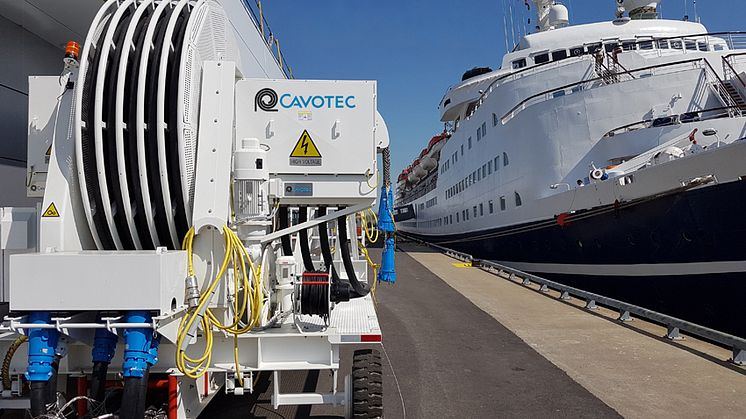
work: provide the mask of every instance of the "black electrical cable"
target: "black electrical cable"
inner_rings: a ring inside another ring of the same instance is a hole
[[[109,364],[104,362],[95,362],[93,365],[91,377],[90,394],[93,399],[99,402],[103,402],[105,400],[106,382]]]
[[[340,279],[333,264],[333,259],[329,242],[327,222],[318,224],[320,245],[323,259],[324,259],[324,264],[330,271],[332,279],[332,283],[339,283]],[[327,213],[327,207],[320,207],[318,210],[318,216],[323,218]]]
[[[171,204],[177,236],[179,240],[183,239],[190,227],[190,222],[187,218],[187,212],[186,208],[189,204],[186,200],[183,192],[182,177],[179,160],[183,157],[184,152],[179,147],[179,132],[177,128],[179,116],[176,112],[170,111],[167,116],[165,137],[167,157],[166,164],[168,176],[167,181],[169,185]],[[170,41],[175,47],[167,51],[167,76],[165,82],[165,109],[176,109],[178,101],[178,80],[182,77],[188,77],[180,73],[180,60],[185,41],[187,25],[192,8],[188,6],[181,9],[179,14],[176,18],[173,37]]]
[[[142,377],[126,377],[124,380],[124,386],[122,398],[122,403],[119,414],[119,419],[140,419],[144,417],[146,402],[147,390],[149,375],[149,366],[145,371]]]
[[[314,283],[308,284],[302,283],[300,291],[301,313],[308,315],[318,315],[326,319],[330,316],[329,303],[329,284]]]
[[[287,206],[283,206],[278,209],[279,225],[279,229],[282,230],[288,228],[289,224],[288,216],[289,214],[289,210]],[[289,235],[285,235],[281,237],[281,241],[283,253],[284,256],[292,256],[293,254],[290,237]]]
[[[48,413],[47,406],[48,406],[56,401],[57,380],[59,365],[59,360],[57,356],[52,364],[52,376],[46,381],[31,381],[30,386],[30,408],[31,416],[35,418],[44,416]]]
[[[155,26],[155,31],[151,42],[153,47],[149,49],[148,65],[147,74],[150,76],[145,78],[145,96],[143,101],[145,125],[145,161],[147,165],[146,173],[150,202],[153,214],[149,215],[153,218],[158,240],[157,246],[166,246],[170,248],[173,246],[168,227],[167,219],[170,215],[165,210],[160,166],[158,157],[157,122],[158,117],[157,112],[158,76],[160,62],[167,26],[174,9],[173,7],[167,7],[157,20]]]
[[[47,406],[48,382],[46,381],[31,381],[30,386],[30,409],[31,417],[40,417],[47,414],[46,404]]]
[[[131,250],[135,248],[133,238],[129,231],[127,215],[124,210],[123,192],[130,193],[122,190],[118,177],[124,169],[119,167],[117,153],[115,128],[117,123],[116,106],[116,96],[119,79],[118,74],[126,32],[135,10],[135,6],[129,6],[123,13],[114,30],[111,41],[112,45],[107,57],[101,57],[101,61],[106,59],[107,65],[103,83],[101,112],[103,121],[101,132],[103,155],[103,166],[106,183],[99,186],[107,188],[108,203],[111,208],[114,226],[122,245],[125,250]]]
[[[98,170],[103,169],[98,167],[96,160],[95,135],[93,131],[94,127],[94,115],[95,95],[98,71],[101,61],[108,57],[102,57],[97,53],[102,51],[105,36],[104,35],[112,21],[108,21],[104,26],[100,35],[95,41],[95,48],[91,48],[87,58],[88,67],[83,78],[83,86],[80,111],[81,119],[80,139],[81,137],[80,150],[82,157],[82,174],[85,180],[85,191],[80,191],[87,196],[91,206],[91,217],[93,221],[93,228],[97,233],[102,246],[102,250],[116,250],[115,245],[103,211],[103,205],[98,178]]]
[[[301,253],[304,265],[305,271],[314,271],[315,269],[312,258],[310,252],[309,244],[308,239],[308,233],[307,229],[303,229],[299,231],[299,237]],[[307,221],[308,215],[307,217],[308,208],[299,208],[299,217],[298,219],[299,223],[303,223]]]
[[[337,218],[339,242],[343,264],[350,283],[357,296],[361,297],[367,295],[370,290],[363,284],[358,281],[351,258],[350,249],[350,243],[347,232],[347,216],[341,216]]]

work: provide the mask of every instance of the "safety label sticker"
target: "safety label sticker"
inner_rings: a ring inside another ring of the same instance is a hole
[[[42,215],[42,217],[59,217],[60,215],[53,201],[47,208]]]
[[[301,135],[294,147],[289,158],[289,164],[292,166],[321,166],[322,162],[322,156],[313,140],[307,130],[303,130]]]

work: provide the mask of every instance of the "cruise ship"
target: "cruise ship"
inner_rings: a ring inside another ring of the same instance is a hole
[[[398,177],[395,210],[399,230],[411,236],[636,305],[746,338],[741,305],[746,299],[746,84],[746,33],[711,33],[699,21],[660,19],[657,1],[617,0],[614,20],[570,26],[567,8],[555,0],[532,0],[539,18],[535,32],[523,36],[503,58],[499,69],[473,68],[447,90],[438,107],[445,131],[434,136]]]

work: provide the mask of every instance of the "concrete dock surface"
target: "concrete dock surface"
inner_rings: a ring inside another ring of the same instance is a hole
[[[727,350],[690,337],[677,341],[664,340],[665,328],[638,319],[625,323],[616,322],[616,313],[603,309],[592,312],[583,309],[580,301],[565,302],[476,268],[463,267],[459,262],[429,248],[413,244],[401,244],[397,257],[398,282],[394,285],[380,284],[377,291],[377,309],[383,332],[384,392],[386,418],[628,417],[633,418],[746,418],[746,369],[725,362],[729,355]],[[265,418],[342,417],[343,409],[326,406],[283,407],[277,411],[271,410],[269,373],[264,375],[258,384],[263,393],[245,397],[219,396],[201,417],[244,417],[248,414]],[[331,375],[323,370],[319,373],[285,373],[283,391],[329,391]],[[352,348],[344,348],[341,375],[349,373]]]

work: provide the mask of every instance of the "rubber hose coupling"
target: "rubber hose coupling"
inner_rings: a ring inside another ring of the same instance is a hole
[[[123,333],[125,341],[125,346],[123,367],[123,373],[124,377],[143,377],[149,366],[157,363],[157,354],[159,339],[154,336],[154,330],[147,328],[127,328]],[[127,323],[152,323],[152,316],[146,311],[131,311],[126,314],[125,319]]]
[[[115,354],[117,342],[118,342],[118,336],[105,329],[96,329],[94,339],[94,345],[92,351],[92,359],[94,363],[110,363]]]
[[[59,332],[55,329],[49,329],[31,328],[28,332],[28,366],[25,376],[28,381],[46,382],[53,376],[56,353],[56,349],[59,339]],[[29,322],[35,324],[51,324],[51,317],[48,312],[32,312],[29,316]]]

